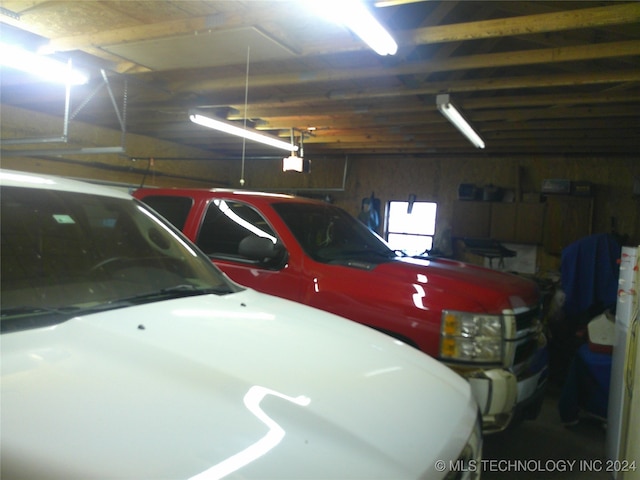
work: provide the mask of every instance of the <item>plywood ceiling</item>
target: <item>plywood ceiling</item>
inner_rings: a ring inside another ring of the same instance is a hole
[[[302,1],[230,0],[119,1],[3,0],[0,15],[3,41],[21,41],[32,46],[49,45],[60,59],[72,58],[75,65],[91,71],[91,84],[73,90],[71,110],[75,112],[73,120],[120,130],[102,71],[122,112],[126,112],[126,131],[205,149],[214,157],[239,157],[239,141],[188,122],[188,110],[195,107],[217,116],[288,138],[293,127],[296,137],[312,126],[316,130],[304,138],[305,154],[385,155],[617,154],[638,156],[640,149],[640,2],[548,1],[390,1],[386,7],[370,2],[371,9],[399,42],[399,52],[393,57],[379,57],[345,29],[314,17]],[[65,93],[9,71],[2,71],[0,96],[3,104],[59,115]],[[479,152],[436,111],[435,96],[447,92],[486,141],[487,148]],[[269,147],[247,144],[247,155],[255,157],[281,155]]]
[[[171,37],[116,44],[112,46],[105,46],[104,50],[139,65],[154,71],[164,71],[174,69],[186,69],[215,67],[233,64],[239,59],[246,58],[249,64],[253,62],[267,62],[294,58],[294,52],[254,27],[241,28],[222,31],[208,31],[198,35],[196,40],[193,34]]]

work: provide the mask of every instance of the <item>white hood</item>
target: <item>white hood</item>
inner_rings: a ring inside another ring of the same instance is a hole
[[[57,326],[2,335],[2,476],[6,480],[21,478],[91,479],[96,478],[162,479],[267,478],[343,478],[346,471],[354,478],[440,478],[434,467],[435,460],[455,460],[468,439],[477,411],[466,382],[442,365],[414,349],[355,323],[294,303],[248,290],[225,296],[208,295],[154,303],[75,318]]]

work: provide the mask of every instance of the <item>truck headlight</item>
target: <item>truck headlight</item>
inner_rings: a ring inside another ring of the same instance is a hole
[[[478,313],[444,310],[442,316],[440,351],[441,358],[467,362],[482,363],[501,363],[503,355],[503,321],[501,316],[489,315]]]

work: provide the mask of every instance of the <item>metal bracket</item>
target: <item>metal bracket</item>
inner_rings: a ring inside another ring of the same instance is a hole
[[[67,83],[65,89],[65,101],[63,123],[63,131],[61,137],[40,137],[30,138],[4,139],[0,140],[3,145],[45,144],[54,143],[68,143],[69,124],[82,110],[102,90],[106,87],[121,128],[121,145],[112,147],[97,147],[73,149],[58,149],[2,150],[1,154],[8,157],[42,155],[96,154],[115,153],[125,153],[126,129],[126,115],[128,95],[128,85],[126,79],[124,85],[122,114],[119,109],[108,77],[104,69],[99,70],[103,81],[91,91],[74,111],[70,113],[71,95],[71,84]],[[71,70],[71,59],[68,64]]]

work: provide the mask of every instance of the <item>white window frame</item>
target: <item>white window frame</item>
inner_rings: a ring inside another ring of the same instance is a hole
[[[437,208],[437,202],[401,201],[388,201],[386,207],[386,213],[385,224],[386,228],[385,238],[392,249],[404,252],[409,255],[418,255],[432,249],[435,235]]]

